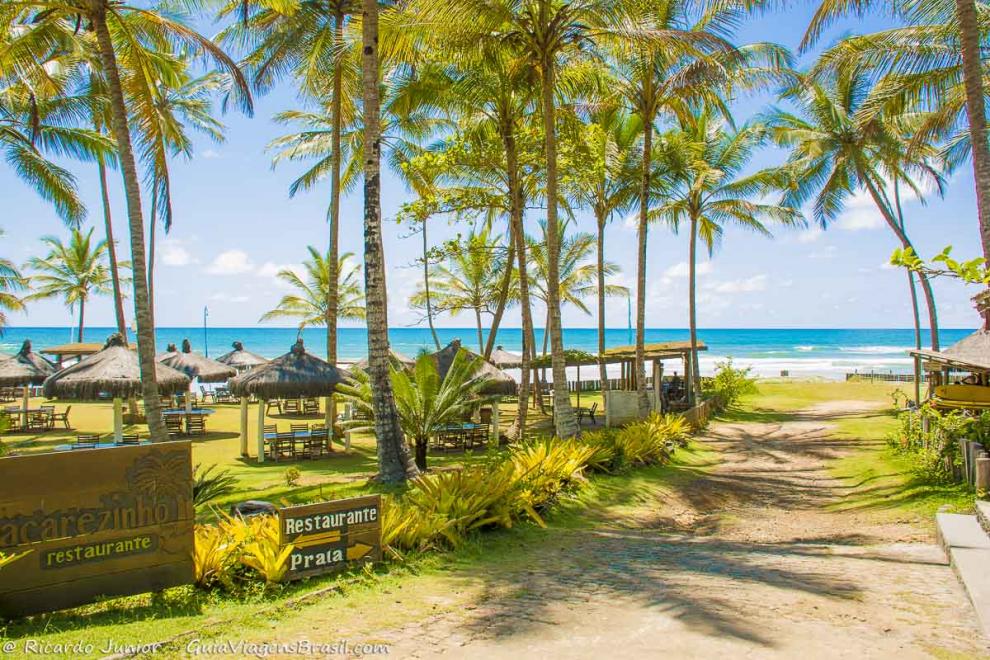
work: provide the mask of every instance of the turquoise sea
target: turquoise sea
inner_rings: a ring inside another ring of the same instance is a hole
[[[775,376],[785,369],[793,375],[813,375],[837,378],[854,371],[910,372],[912,362],[906,351],[914,345],[913,329],[701,329],[698,337],[708,345],[708,352],[701,355],[702,372],[710,372],[716,362],[731,356],[737,365],[751,366],[758,375]],[[293,328],[257,327],[230,328],[216,327],[181,328],[163,327],[157,333],[158,350],[163,351],[169,343],[180,344],[183,338],[189,338],[195,350],[217,356],[227,351],[234,340],[242,341],[247,349],[267,357],[284,354],[295,340],[298,331]],[[8,327],[0,340],[0,352],[15,353],[24,339],[31,339],[36,350],[74,340],[74,330],[67,327]],[[433,350],[433,343],[429,330],[424,328],[396,328],[389,331],[393,349],[411,356],[424,349]],[[343,362],[362,359],[366,354],[366,332],[364,328],[340,328],[338,354]],[[597,351],[597,331],[592,328],[574,328],[563,331],[567,347],[593,352]],[[459,337],[466,347],[477,350],[476,330],[468,328],[439,328],[438,333],[443,344]],[[317,355],[325,355],[325,329],[309,328],[302,332],[308,350]],[[688,340],[687,329],[647,329],[646,342]],[[519,352],[522,332],[517,327],[499,330],[496,342],[509,351]],[[634,338],[627,329],[611,329],[606,332],[607,347],[633,344]],[[971,333],[972,329],[945,329],[939,333],[944,347]],[[92,327],[85,330],[85,341],[101,342],[113,331],[109,327]],[[538,347],[542,345],[542,332],[537,330]],[[928,336],[925,332],[922,343],[927,346]]]

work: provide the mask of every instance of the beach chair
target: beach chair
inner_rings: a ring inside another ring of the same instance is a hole
[[[303,400],[303,413],[309,415],[316,414],[320,414],[320,408],[319,401],[314,398],[308,398]]]
[[[74,442],[71,446],[72,449],[80,449],[95,448],[100,440],[100,435],[96,434],[78,434]]]
[[[588,417],[593,425],[596,423],[595,415],[598,409],[598,403],[594,402],[591,407],[582,407],[577,409],[578,419],[578,423],[581,424],[584,418]]]
[[[291,433],[278,433],[271,444],[271,451],[272,457],[276,462],[284,458],[294,459],[296,457],[295,440],[295,434]]]
[[[215,392],[207,390],[203,385],[199,385],[202,401],[205,403],[208,397],[212,400],[213,403],[217,403],[216,395]]]
[[[301,410],[300,403],[299,399],[286,399],[283,404],[282,409],[283,414],[299,414]]]
[[[186,430],[189,435],[206,435],[206,421],[204,415],[196,414],[188,415],[186,421]]]
[[[290,432],[294,433],[305,432],[309,432],[309,424],[290,424]]]
[[[165,426],[167,431],[170,436],[177,436],[183,434],[183,428],[182,417],[178,415],[164,415],[163,417]]]
[[[28,412],[27,421],[27,430],[31,432],[44,432],[49,430],[49,417],[46,411],[41,410],[37,411]]]
[[[50,419],[52,429],[56,423],[62,423],[65,429],[70,429],[69,416],[72,406],[70,405],[62,412],[53,412]]]
[[[122,434],[120,444],[125,445],[135,445],[140,444],[140,439],[139,435],[135,433],[136,434]]]
[[[282,401],[279,399],[270,399],[266,401],[266,415],[269,415],[274,408],[280,415],[283,411]]]
[[[304,452],[312,459],[319,458],[330,451],[329,442],[329,438],[327,428],[315,429],[311,431],[309,436],[304,440]]]

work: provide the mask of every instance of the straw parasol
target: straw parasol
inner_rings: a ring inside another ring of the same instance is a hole
[[[29,406],[30,386],[40,384],[50,375],[56,372],[56,367],[43,357],[33,352],[30,340],[25,340],[19,352],[15,355],[6,359],[0,360],[0,387],[23,387],[22,426],[27,428],[27,418]]]
[[[82,359],[77,363],[49,377],[43,384],[46,397],[86,400],[99,400],[101,394],[108,394],[114,398],[114,441],[120,441],[122,426],[122,399],[142,395],[142,383],[138,354],[126,347],[120,334],[114,333],[108,338],[103,350]],[[189,377],[161,363],[155,363],[156,380],[160,394],[168,395],[184,391],[188,388],[190,381]]]
[[[232,366],[218,362],[203,355],[192,351],[189,339],[183,339],[181,351],[171,351],[158,361],[185,374],[191,378],[195,378],[204,383],[212,383],[223,382],[237,375],[237,370]]]
[[[228,383],[231,393],[242,398],[242,454],[246,454],[247,447],[246,424],[246,404],[248,396],[255,395],[259,400],[258,447],[258,461],[264,462],[264,433],[265,402],[270,399],[279,398],[330,396],[338,384],[345,382],[344,373],[335,366],[307,352],[300,337],[287,353],[232,379]]]
[[[268,363],[268,359],[244,349],[242,342],[238,341],[233,341],[232,346],[233,350],[217,358],[216,361],[234,368],[239,372],[245,370],[251,369]]]
[[[437,364],[438,372],[441,379],[445,378],[456,356],[459,351],[466,351],[472,359],[478,362],[478,375],[486,377],[489,381],[488,385],[481,390],[481,394],[498,395],[511,395],[516,393],[517,385],[514,379],[494,365],[477,354],[463,347],[459,339],[455,339],[441,350],[431,354]]]
[[[522,365],[522,356],[504,350],[503,346],[499,345],[491,354],[490,361],[498,367],[502,369],[511,368],[517,368]]]
[[[415,368],[416,360],[405,355],[397,351],[389,349],[389,361],[392,366],[397,369],[403,369],[411,371]],[[369,365],[369,361],[367,357],[355,363],[353,367],[367,372]]]

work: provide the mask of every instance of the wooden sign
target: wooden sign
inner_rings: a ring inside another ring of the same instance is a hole
[[[93,601],[100,596],[118,596],[152,591],[192,582],[193,523],[191,445],[188,441],[159,444],[71,451],[0,458],[0,553],[9,557],[6,563],[0,560],[0,616],[10,617],[67,608]]]
[[[376,562],[381,560],[381,498],[377,495],[283,508],[279,510],[282,546],[292,544],[293,548],[288,560],[289,565],[284,579],[291,580],[341,570],[353,562]]]

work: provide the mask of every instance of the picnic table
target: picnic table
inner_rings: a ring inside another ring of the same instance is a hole
[[[432,448],[437,451],[460,450],[477,447],[482,447],[486,445],[490,430],[490,424],[468,422],[460,422],[440,426],[437,435],[432,438]]]
[[[23,431],[49,431],[52,425],[51,418],[54,412],[52,408],[25,408],[18,406],[6,406],[3,411],[11,418],[11,429]]]
[[[59,452],[92,449],[102,449],[140,445],[148,445],[152,443],[146,440],[135,443],[127,443],[103,442],[92,444],[64,444],[55,446],[53,450]]]
[[[332,445],[328,431],[324,429],[317,430],[301,430],[277,433],[263,433],[266,455],[270,456],[277,461],[281,458],[296,458],[300,457],[313,458],[320,456],[325,452],[333,452]]]
[[[177,415],[181,416],[196,415],[208,416],[214,414],[217,410],[209,408],[193,408],[187,411],[185,408],[169,408],[162,411],[162,414],[166,416],[173,416]]]

